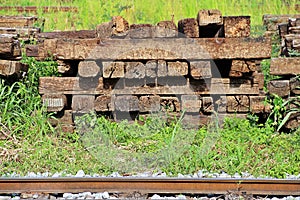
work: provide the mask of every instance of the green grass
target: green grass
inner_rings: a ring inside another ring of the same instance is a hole
[[[1,149],[6,148],[7,155],[0,157],[1,169],[0,174],[15,172],[25,175],[28,171],[35,172],[47,172],[55,173],[56,171],[75,174],[79,169],[83,169],[86,173],[108,174],[114,171],[121,173],[134,173],[142,171],[164,171],[175,176],[179,173],[186,174],[192,174],[201,169],[213,172],[225,171],[229,174],[248,172],[256,176],[269,176],[282,178],[289,174],[298,174],[300,169],[300,131],[289,134],[274,134],[274,129],[268,126],[262,127],[251,125],[248,120],[236,119],[226,119],[223,129],[215,129],[215,133],[206,127],[195,130],[188,130],[184,128],[179,120],[167,124],[160,119],[154,117],[146,120],[143,125],[124,121],[120,123],[111,122],[103,117],[97,117],[93,115],[87,115],[76,120],[79,132],[61,135],[58,131],[51,131],[46,134],[41,133],[32,134],[22,137],[11,138],[1,142]]]
[[[113,2],[111,1],[82,0],[70,0],[66,1],[60,0],[43,0],[39,1],[17,0],[12,1],[8,0],[2,0],[1,5],[39,6],[74,6],[78,7],[79,11],[78,13],[44,13],[39,12],[38,16],[46,18],[45,31],[60,30],[67,30],[94,29],[96,25],[106,21],[109,21],[112,16],[120,15],[124,17],[128,20],[130,24],[135,23],[149,23],[154,24],[162,20],[170,20],[173,14],[176,22],[182,18],[196,17],[197,13],[200,9],[219,9],[223,15],[229,16],[232,15],[251,15],[251,24],[255,31],[260,29],[256,27],[262,25],[262,16],[265,14],[294,14],[298,12],[294,9],[297,0],[289,0],[289,4],[283,3],[286,1],[278,0],[253,0],[249,1],[235,0],[210,0],[202,1],[198,0],[190,1],[168,0],[164,1],[156,0],[147,0],[143,1],[137,0],[121,0]],[[11,12],[1,11],[0,14],[16,14],[16,12]]]

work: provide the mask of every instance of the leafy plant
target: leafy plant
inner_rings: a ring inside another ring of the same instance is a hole
[[[284,118],[283,118],[278,126],[277,131],[279,131],[288,121],[292,116],[293,115],[299,115],[300,113],[300,96],[296,96],[298,97],[290,98],[282,103],[282,107],[288,107],[285,110],[284,114]]]

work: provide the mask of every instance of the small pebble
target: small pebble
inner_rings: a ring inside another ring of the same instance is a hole
[[[71,193],[64,193],[63,196],[63,198],[69,198],[73,197],[73,194]]]
[[[180,178],[185,178],[185,176],[180,173],[179,173],[177,177]]]
[[[52,177],[53,178],[57,178],[61,176],[61,173],[57,172],[53,174]]]
[[[33,172],[29,172],[29,174],[28,172],[26,176],[32,178],[34,178],[38,176]]]
[[[179,195],[178,194],[177,199],[182,199],[183,200],[187,199],[185,195]]]
[[[108,176],[110,177],[123,177],[117,172],[113,172],[113,173]]]
[[[108,192],[104,192],[103,194],[102,192],[102,198],[104,199],[108,199],[110,196]]]
[[[161,199],[161,197],[159,195],[155,194],[151,197],[149,198],[152,199],[156,200],[157,199]]]
[[[96,193],[92,196],[96,199],[102,199],[102,193]]]
[[[76,173],[75,177],[84,177],[85,175],[84,171],[83,170],[80,170]]]

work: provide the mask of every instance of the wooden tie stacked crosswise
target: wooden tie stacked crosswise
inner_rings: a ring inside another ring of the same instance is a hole
[[[22,71],[27,71],[27,66],[21,63],[20,62],[21,58],[21,53],[20,38],[24,39],[28,38],[39,31],[39,29],[33,28],[34,23],[37,21],[37,17],[29,17],[7,16],[0,16],[0,74],[1,78],[6,78],[14,80],[20,76]]]
[[[134,119],[138,116],[145,115],[162,111],[178,114],[185,110],[185,120],[194,125],[206,124],[211,118],[211,112],[218,112],[219,116],[232,115],[244,118],[248,112],[260,113],[270,110],[263,102],[265,97],[263,91],[264,78],[260,68],[260,63],[263,59],[270,58],[271,50],[270,40],[263,38],[250,38],[250,16],[222,16],[218,10],[201,10],[196,18],[181,19],[178,23],[178,29],[174,21],[161,21],[157,25],[145,24],[133,24],[129,26],[128,22],[120,16],[113,17],[111,21],[98,25],[96,30],[87,30],[71,32],[64,32],[42,33],[37,35],[38,45],[26,45],[26,54],[40,60],[50,57],[58,61],[62,77],[40,77],[39,91],[49,112],[55,112],[62,124],[73,124],[72,116],[94,111],[111,116],[116,120],[123,119]]]
[[[286,100],[290,100],[292,104],[288,104],[287,109],[295,108],[295,106],[299,108],[299,105],[293,103],[292,99],[298,97],[299,99],[300,89],[300,25],[300,15],[293,15],[273,16],[273,18],[270,14],[268,19],[274,19],[268,22],[267,17],[264,21],[269,24],[273,24],[274,29],[276,29],[281,41],[281,48],[280,53],[281,57],[277,58],[272,58],[270,68],[270,74],[273,75],[279,76],[279,79],[271,80],[268,84],[268,89],[270,94],[274,94],[279,96]],[[284,127],[288,128],[295,128],[299,127],[300,117],[299,112],[295,112],[297,113],[292,114],[289,120]],[[278,20],[274,20],[275,17]]]

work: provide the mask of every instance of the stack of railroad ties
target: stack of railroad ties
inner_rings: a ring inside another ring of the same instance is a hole
[[[20,40],[24,41],[28,40],[36,33],[40,32],[40,28],[35,28],[34,25],[39,19],[35,17],[29,17],[7,16],[0,16],[0,76],[7,78],[11,80],[15,80],[20,77],[22,71],[26,71],[27,66],[20,63],[21,57],[21,53]]]
[[[250,38],[250,16],[222,16],[219,10],[200,10],[196,18],[181,19],[178,23],[178,29],[173,20],[160,22],[156,25],[146,24],[130,24],[121,16],[113,17],[111,21],[98,25],[96,30],[87,30],[68,32],[54,32],[37,34],[38,45],[26,45],[26,55],[41,60],[50,57],[58,61],[62,77],[40,77],[39,89],[43,102],[47,107],[49,112],[55,112],[64,130],[68,130],[73,124],[74,116],[94,111],[111,117],[116,120],[127,119],[133,119],[139,116],[145,116],[162,111],[180,116],[181,111],[185,112],[184,121],[194,125],[200,125],[207,124],[212,117],[212,112],[217,112],[220,118],[226,116],[245,117],[249,112],[256,113],[262,113],[269,112],[270,108],[263,103],[265,96],[263,90],[264,80],[259,63],[264,59],[270,58],[271,50],[270,40],[263,38]]]
[[[146,116],[161,111],[172,113],[179,116],[181,111],[185,111],[184,120],[191,124],[198,125],[207,124],[212,117],[212,112],[217,112],[219,117],[229,116],[244,117],[250,112],[255,113],[263,113],[270,112],[270,108],[264,104],[265,94],[263,90],[264,80],[260,65],[261,60],[271,57],[271,43],[269,39],[261,38],[250,38],[250,16],[222,16],[219,10],[200,10],[196,18],[181,19],[178,23],[178,29],[173,20],[160,22],[156,25],[146,24],[130,24],[121,16],[113,17],[111,21],[98,25],[96,30],[88,30],[40,33],[35,36],[37,45],[26,45],[26,55],[41,60],[51,57],[59,63],[58,69],[62,77],[40,77],[39,90],[43,100],[49,112],[54,112],[59,121],[53,121],[54,125],[60,124],[64,131],[73,130],[73,116],[95,111],[110,116],[117,120],[125,118],[133,119],[138,116]]]
[[[280,38],[281,44],[279,44],[280,48],[279,57],[277,58],[272,58],[271,62],[270,71],[271,75],[279,76],[279,78],[275,80],[271,80],[268,84],[268,89],[271,94],[275,94],[287,100],[287,99],[291,100],[293,98],[299,97],[300,91],[300,14],[293,15],[266,15],[263,17],[265,25],[267,29],[266,36],[275,36]],[[299,113],[296,113],[291,116],[289,121],[286,125],[287,128],[295,128],[299,127],[300,117]],[[291,103],[290,107],[292,108],[298,105]]]

